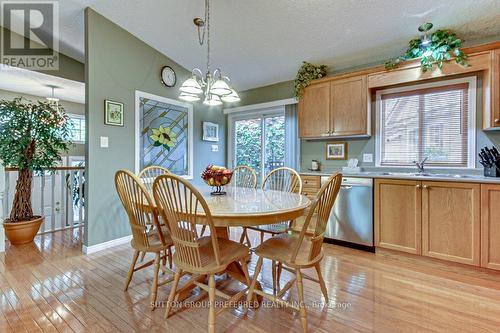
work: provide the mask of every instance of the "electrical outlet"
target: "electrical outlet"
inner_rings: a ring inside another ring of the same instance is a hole
[[[369,153],[370,154],[363,154],[363,162],[366,163],[373,163],[373,154]]]
[[[215,145],[211,145],[211,151],[214,152],[218,152],[219,150],[219,146],[214,144]]]

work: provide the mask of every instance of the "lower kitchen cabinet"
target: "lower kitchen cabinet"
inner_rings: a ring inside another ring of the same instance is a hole
[[[480,185],[469,183],[443,182],[422,182],[422,255],[472,265],[479,265],[480,261]]]
[[[481,187],[481,266],[487,268],[500,270],[500,185],[491,185],[483,184]]]
[[[421,254],[421,186],[419,181],[403,180],[375,179],[375,202],[374,206],[375,232],[375,243],[376,247],[402,251],[414,254]]]

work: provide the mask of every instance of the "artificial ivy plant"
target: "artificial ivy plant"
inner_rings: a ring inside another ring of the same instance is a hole
[[[40,172],[55,167],[61,159],[61,152],[68,150],[70,143],[70,136],[71,124],[62,106],[48,102],[42,101],[35,103],[22,98],[16,98],[11,101],[4,100],[0,101],[0,158],[6,166],[18,168],[19,173],[10,216],[5,222],[15,222],[30,221],[37,218],[33,215],[31,195],[33,172]]]
[[[432,27],[432,23],[425,23],[419,27],[419,31],[424,33],[423,38],[417,38],[409,41],[409,46],[404,54],[394,59],[389,60],[385,65],[386,69],[391,69],[395,68],[403,62],[411,59],[420,58],[421,70],[425,72],[432,69],[435,63],[440,70],[443,67],[444,63],[450,61],[453,56],[456,63],[467,67],[467,57],[461,49],[463,41],[457,37],[455,33],[450,30],[446,29],[437,30],[428,36],[427,33]]]
[[[295,97],[300,98],[302,97],[305,88],[309,85],[312,80],[321,78],[326,76],[328,67],[325,65],[314,65],[308,62],[304,61],[302,65],[298,71],[294,83],[294,89]]]

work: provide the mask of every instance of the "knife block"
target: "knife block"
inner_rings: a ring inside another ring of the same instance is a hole
[[[484,176],[487,177],[500,177],[500,167],[496,166],[498,165],[494,165],[490,167],[484,167]]]

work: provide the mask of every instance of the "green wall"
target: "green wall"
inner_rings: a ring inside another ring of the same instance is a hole
[[[138,90],[174,99],[178,96],[180,84],[189,76],[190,72],[88,7],[85,12],[86,50],[86,115],[88,132],[86,157],[87,161],[86,213],[85,245],[89,246],[130,235],[129,224],[115,190],[114,175],[119,168],[134,169],[134,139],[135,91]],[[194,104],[194,182],[201,183],[199,176],[202,170],[210,163],[225,164],[226,153],[224,148],[225,134],[225,118],[220,107],[209,108],[199,104]],[[103,122],[103,105],[106,98],[124,103],[124,127],[106,126]],[[219,152],[211,152],[211,142],[202,142],[202,121],[210,121],[220,124]],[[171,66],[177,73],[177,85],[169,89],[161,83],[159,77],[160,69],[166,65]],[[100,135],[109,137],[109,148],[99,148]]]
[[[233,106],[239,106],[255,104],[278,100],[292,98],[294,93],[293,88],[293,81],[287,81],[244,91],[240,93],[241,102]]]

